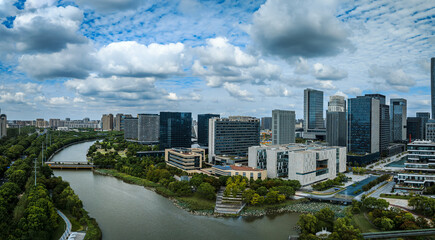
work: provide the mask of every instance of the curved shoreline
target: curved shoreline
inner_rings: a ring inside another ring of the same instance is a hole
[[[85,143],[87,142],[98,141],[102,139],[100,138],[96,138],[98,139],[91,139],[83,140],[67,144],[68,145],[65,145],[58,149],[50,155],[50,156],[47,160],[49,163],[51,160],[55,155],[68,147],[73,146],[77,144]]]
[[[217,214],[209,210],[192,210],[187,207],[184,207],[182,203],[177,199],[173,197],[167,196],[158,192],[155,187],[146,186],[129,181],[119,176],[117,176],[107,173],[102,172],[97,169],[92,169],[93,173],[100,175],[113,177],[118,179],[126,183],[141,186],[162,196],[165,197],[174,204],[177,208],[182,209],[188,212],[193,215],[201,216],[218,217],[252,217],[259,218],[265,216],[270,216],[288,213],[314,213],[325,207],[333,208],[338,212],[344,209],[342,206],[326,203],[310,202],[307,200],[293,200],[296,202],[282,207],[276,208],[272,206],[265,206],[264,208],[256,210],[242,210],[241,214],[235,216],[233,215]]]

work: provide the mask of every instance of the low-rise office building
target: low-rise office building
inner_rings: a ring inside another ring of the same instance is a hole
[[[314,145],[294,144],[287,145],[255,146],[249,148],[248,165],[251,167],[267,170],[267,174],[269,178],[276,178],[280,177],[300,181],[301,185],[305,186],[322,181],[335,178],[339,172],[346,172],[346,147],[338,147]]]
[[[435,182],[435,142],[429,141],[415,141],[407,145],[408,151],[407,161],[405,163],[405,169],[406,173],[402,173],[398,174],[396,180],[399,186],[394,187],[397,189],[405,189],[410,191],[416,188],[417,189],[433,185]]]
[[[255,168],[238,165],[226,165],[224,166],[220,165],[216,165],[212,167],[212,174],[216,176],[238,176],[238,175],[252,179],[254,180],[261,179],[263,180],[267,178],[267,171],[262,169]]]
[[[165,162],[169,165],[180,169],[184,171],[198,170],[202,168],[202,163],[205,159],[205,150],[200,148],[174,148],[170,149],[165,149]]]
[[[237,164],[246,165],[248,164],[248,157],[229,156],[225,155],[216,155],[215,158],[215,164],[218,165],[233,165]]]

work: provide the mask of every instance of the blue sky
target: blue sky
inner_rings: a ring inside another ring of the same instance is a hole
[[[261,1],[214,1],[183,0],[179,1],[111,0],[32,0],[22,1],[0,0],[0,90],[0,107],[9,119],[64,118],[81,119],[85,117],[98,120],[103,113],[157,113],[161,111],[185,111],[194,113],[219,113],[224,116],[235,115],[270,116],[272,109],[295,110],[298,119],[303,117],[303,89],[310,87],[324,91],[325,109],[329,96],[336,94],[352,97],[367,93],[383,93],[389,98],[402,97],[408,99],[408,116],[414,116],[416,111],[430,111],[430,58],[435,56],[435,1],[398,1],[273,0]]]

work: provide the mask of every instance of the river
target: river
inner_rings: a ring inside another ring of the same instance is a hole
[[[176,207],[170,200],[140,186],[125,183],[113,177],[98,175],[88,170],[55,170],[54,174],[69,182],[74,191],[78,194],[90,216],[96,219],[102,231],[104,240],[117,239],[209,239],[288,239],[289,234],[297,234],[293,228],[296,224],[299,214],[292,213],[256,218],[241,217],[235,218],[219,218],[204,216],[196,216]],[[53,157],[52,161],[56,162],[73,161],[86,161],[86,151],[94,142],[88,142],[71,146],[63,150]]]

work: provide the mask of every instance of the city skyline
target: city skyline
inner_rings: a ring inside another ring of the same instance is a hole
[[[434,8],[432,1],[401,1],[392,3],[388,1],[345,3],[333,1],[311,1],[297,2],[277,0],[256,1],[246,4],[228,1],[223,2],[173,1],[132,1],[118,2],[81,1],[28,0],[0,2],[0,47],[0,106],[10,120],[21,119],[51,118],[98,119],[105,113],[157,113],[161,111],[192,112],[192,115],[211,112],[222,116],[243,115],[258,117],[271,116],[272,109],[295,110],[297,119],[303,118],[303,88],[314,88],[324,92],[324,103],[331,96],[337,94],[351,98],[369,93],[380,93],[387,97],[387,103],[392,98],[404,98],[408,100],[408,116],[415,116],[415,112],[431,112],[430,79],[430,60],[435,39],[432,32]]]

